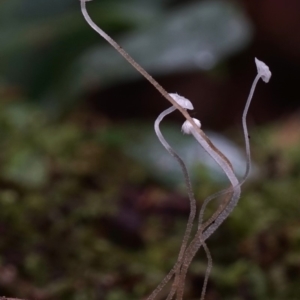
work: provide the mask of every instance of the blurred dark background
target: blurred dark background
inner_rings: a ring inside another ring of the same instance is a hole
[[[159,143],[153,133],[154,119],[170,104],[83,20],[78,0],[1,0],[0,5],[0,289],[0,295],[30,299],[122,300],[145,299],[175,263],[189,211],[189,206],[180,169]],[[94,0],[86,5],[93,20],[124,47],[167,91],[179,93],[192,101],[195,108],[191,115],[201,120],[203,128],[217,145],[231,158],[238,174],[243,174],[245,166],[241,120],[242,111],[256,71],[254,56],[265,62],[273,73],[270,83],[259,82],[248,117],[254,166],[251,177],[243,187],[243,194],[237,209],[208,242],[215,264],[208,285],[206,300],[299,299],[300,261],[300,118],[299,83],[300,61],[300,2],[296,0],[189,1],[185,0]],[[182,116],[177,111],[162,124],[164,134],[188,163],[199,207],[206,197],[227,185],[217,167],[208,162],[192,138],[180,135]],[[201,252],[194,260],[187,277],[185,299],[199,299],[206,266],[205,256]],[[218,206],[216,201],[208,207],[207,216]],[[166,298],[166,289],[157,299]]]

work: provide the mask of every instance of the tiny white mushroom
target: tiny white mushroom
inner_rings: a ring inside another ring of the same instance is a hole
[[[191,101],[184,97],[179,95],[176,93],[169,93],[170,96],[182,107],[186,109],[193,110],[194,108],[191,102]]]
[[[268,66],[263,62],[256,58],[255,57],[255,61],[257,69],[258,74],[264,82],[268,83],[271,77],[272,73],[270,71]]]
[[[163,137],[160,130],[159,126],[164,117],[169,114],[176,110],[177,109],[173,106],[171,106],[171,107],[163,111],[157,118],[154,125],[154,129],[156,134],[160,141],[163,145],[169,152],[170,148],[172,152],[173,150]],[[176,93],[169,93],[169,94],[182,108],[192,110],[194,109],[192,104],[191,101],[184,97],[179,95]]]
[[[191,134],[192,132],[193,126],[190,122],[186,120],[183,124],[181,129],[184,134]],[[200,128],[201,128],[201,122],[197,119],[193,118],[194,121],[196,125]]]

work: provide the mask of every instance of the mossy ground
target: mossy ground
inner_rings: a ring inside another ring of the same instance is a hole
[[[1,104],[0,115],[0,163],[1,167],[0,184],[0,290],[2,295],[31,299],[70,299],[83,300],[88,299],[127,300],[142,299],[149,294],[174,264],[178,253],[188,214],[188,202],[183,189],[177,186],[171,188],[152,178],[141,165],[123,154],[119,147],[123,143],[122,129],[118,135],[107,120],[88,121],[73,116],[63,121],[51,121],[40,111],[21,102],[10,102]],[[300,184],[300,139],[295,138],[288,144],[282,143],[279,128],[284,128],[280,124],[266,128],[259,128],[251,134],[254,159],[259,167],[257,178],[244,185],[242,197],[238,206],[230,217],[208,242],[214,260],[214,264],[207,291],[207,300],[227,299],[234,300],[262,299],[287,300],[299,299],[300,259],[300,211],[299,206]],[[199,299],[206,265],[205,255],[201,251],[195,259],[188,273],[185,299]],[[223,187],[212,182],[199,171],[199,183],[194,190],[200,205],[205,197]]]

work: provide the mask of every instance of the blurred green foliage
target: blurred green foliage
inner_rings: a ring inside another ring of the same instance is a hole
[[[58,113],[73,106],[75,102],[83,92],[96,86],[101,87],[138,76],[135,70],[110,47],[85,22],[81,14],[79,1],[63,0],[47,2],[39,0],[32,0],[29,4],[21,0],[12,0],[0,2],[0,39],[1,85],[13,86],[32,99],[44,105],[47,110]],[[87,3],[90,14],[97,24],[119,40],[124,47],[136,59],[153,74],[165,74],[184,70],[209,69],[216,65],[219,61],[243,48],[250,41],[251,31],[249,23],[241,11],[231,4],[221,1],[211,1],[184,5],[170,9],[172,1],[159,0],[155,1],[130,0],[125,2],[120,0],[97,0]]]

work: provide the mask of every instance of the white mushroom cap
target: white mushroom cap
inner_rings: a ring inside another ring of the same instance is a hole
[[[182,128],[183,129],[181,129],[184,134],[191,134],[191,130],[193,129],[193,125],[188,121],[187,120],[183,123]],[[194,121],[199,128],[201,128],[201,124],[199,120],[194,118],[193,119]]]
[[[256,58],[255,57],[255,61],[257,69],[258,74],[260,75],[262,80],[267,83],[267,81],[268,83],[272,74],[269,69],[269,68],[265,63],[261,61]]]
[[[191,102],[191,101],[184,97],[179,95],[176,93],[169,93],[169,94],[181,107],[186,109],[193,110],[194,108]]]

